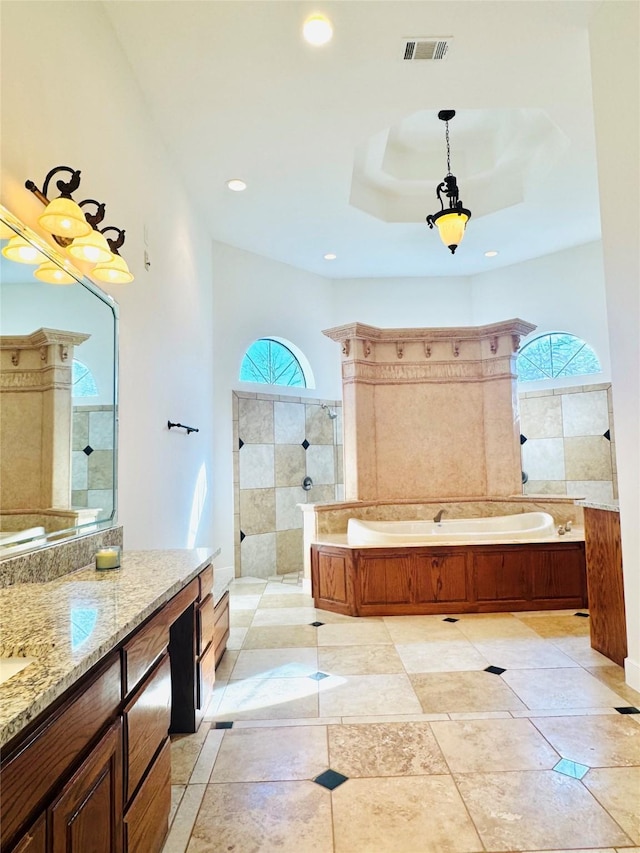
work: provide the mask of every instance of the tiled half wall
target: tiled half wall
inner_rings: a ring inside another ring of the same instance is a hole
[[[298,504],[343,501],[342,407],[340,401],[311,399],[233,391],[235,562],[236,576],[265,577],[299,571],[303,569],[303,519]],[[301,487],[306,476],[311,478],[313,485],[307,492]]]
[[[607,502],[618,498],[613,426],[611,384],[598,384],[536,392],[528,392],[519,394],[522,463],[523,470],[529,476],[524,488],[524,494],[538,494],[580,496],[591,500]]]

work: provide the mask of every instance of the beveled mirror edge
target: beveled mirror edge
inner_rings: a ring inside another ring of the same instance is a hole
[[[77,537],[108,530],[117,526],[118,489],[117,484],[118,432],[119,415],[118,411],[119,369],[119,307],[117,302],[86,275],[81,272],[45,240],[2,204],[0,204],[0,222],[27,240],[50,260],[74,277],[78,283],[103,302],[113,314],[113,407],[114,411],[113,450],[113,508],[109,518],[98,521],[92,521],[62,530],[53,531],[35,540],[22,539],[19,552],[3,553],[0,548],[0,563],[15,556],[26,556],[50,546],[70,541]]]

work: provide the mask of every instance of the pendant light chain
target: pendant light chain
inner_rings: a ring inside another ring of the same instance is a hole
[[[450,162],[450,151],[449,128],[449,124],[448,119],[445,123],[446,131],[445,131],[447,151],[447,175],[451,175]]]

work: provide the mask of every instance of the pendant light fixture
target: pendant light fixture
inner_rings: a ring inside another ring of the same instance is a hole
[[[436,187],[436,193],[441,205],[441,210],[435,214],[426,216],[426,221],[430,228],[437,227],[442,241],[450,250],[453,255],[464,236],[467,221],[471,218],[471,212],[465,208],[460,200],[456,177],[451,173],[450,158],[449,122],[455,115],[455,110],[441,110],[438,114],[438,118],[445,122],[446,129],[445,133],[447,150],[447,173],[442,182]],[[443,193],[449,201],[446,208],[443,198]]]

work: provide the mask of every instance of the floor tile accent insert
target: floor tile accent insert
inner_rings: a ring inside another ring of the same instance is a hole
[[[211,729],[231,729],[234,725],[233,721],[217,721],[212,724]]]
[[[311,623],[308,623],[313,627],[321,627],[324,623],[319,621],[315,621]]]
[[[623,707],[616,707],[615,709],[618,713],[623,714],[640,714],[640,710],[636,707],[632,706],[625,706]]]
[[[496,666],[490,665],[490,666],[484,669],[484,671],[493,674],[500,675],[506,671],[506,670],[507,669]]]
[[[578,617],[590,618],[588,613],[580,612],[576,612],[574,615]]]
[[[342,774],[329,769],[328,770],[314,778],[313,781],[331,791],[338,787],[348,780],[348,778]]]
[[[587,766],[565,758],[562,758],[552,769],[557,772],[579,780],[591,769]]]
[[[330,677],[327,673],[322,672],[318,671],[318,672],[312,674],[308,676],[310,678],[317,681],[321,681],[323,679]]]
[[[450,623],[454,623],[460,621],[456,618],[450,617],[445,617],[442,621]]]

